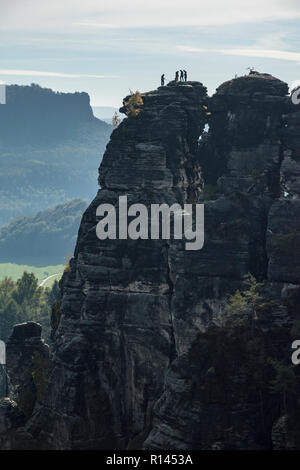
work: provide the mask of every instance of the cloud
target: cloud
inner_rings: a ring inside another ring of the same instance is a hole
[[[255,47],[259,49],[284,50],[288,48],[289,46],[286,40],[288,36],[288,32],[286,31],[282,31],[278,30],[275,32],[263,35],[257,42],[256,46]]]
[[[300,53],[296,52],[289,51],[283,50],[261,49],[247,48],[239,48],[217,49],[201,48],[185,46],[178,45],[177,49],[185,52],[196,53],[215,53],[227,55],[243,56],[248,57],[255,57],[282,60],[290,61],[300,63]]]
[[[300,63],[300,53],[293,52],[280,50],[268,50],[260,49],[262,50],[254,49],[230,49],[222,52],[225,54],[241,56],[266,58],[291,61]]]
[[[6,69],[5,69],[0,69],[0,75],[11,76],[25,76],[48,77],[71,78],[95,78],[99,79],[112,78],[117,78],[117,76],[109,75],[105,75],[83,74],[73,74],[63,73],[51,72],[31,70]]]
[[[121,26],[116,24],[102,23],[84,22],[74,22],[73,24],[76,26],[80,26],[87,27],[105,29],[119,29],[120,27]]]
[[[187,0],[151,0],[151,2],[141,2],[141,0],[115,0],[111,2],[106,2],[91,0],[38,0],[13,0],[1,0],[1,18],[0,29],[11,31],[39,31],[60,30],[66,32],[72,32],[82,24],[99,25],[103,28],[115,25],[123,28],[168,27],[215,25],[245,23],[255,23],[263,21],[279,21],[300,18],[300,6],[298,1],[292,0],[246,0],[242,2],[238,0]]]

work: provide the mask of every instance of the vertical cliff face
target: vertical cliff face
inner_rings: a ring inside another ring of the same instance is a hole
[[[268,75],[255,74],[222,84],[208,103],[211,114],[209,131],[199,145],[199,159],[205,185],[210,184],[210,198],[205,204],[205,245],[202,251],[186,253],[180,258],[183,262],[173,264],[175,278],[172,315],[178,319],[177,335],[181,344],[181,353],[167,372],[164,392],[155,405],[153,427],[144,444],[144,449],[247,449],[270,448],[277,443],[271,441],[272,427],[281,409],[280,401],[270,391],[270,360],[289,359],[290,336],[288,327],[292,321],[299,318],[299,262],[297,246],[300,242],[297,185],[297,171],[292,171],[287,182],[286,159],[293,155],[293,169],[297,164],[298,140],[297,113],[287,97],[287,85]],[[252,337],[241,331],[237,337],[222,329],[205,333],[211,320],[220,325],[225,318],[229,295],[237,289],[243,289],[242,279],[250,272],[258,279],[265,281],[265,300],[271,304],[267,325],[256,334],[255,340],[261,355],[256,353]],[[289,195],[284,190],[284,177],[286,185],[293,185],[294,193]],[[186,339],[196,338],[191,348]],[[263,378],[259,385],[257,371]]]
[[[201,176],[196,160],[197,142],[205,124],[205,113],[202,106],[206,98],[206,90],[198,81],[184,84],[174,84],[142,95],[144,104],[138,116],[125,119],[113,133],[102,162],[99,173],[100,191],[83,216],[74,258],[64,279],[60,321],[55,336],[55,344],[51,382],[45,405],[46,412],[39,413],[35,420],[45,419],[52,424],[49,440],[50,445],[60,448],[125,448],[129,445],[141,445],[149,427],[153,404],[162,392],[165,370],[175,356],[174,333],[171,306],[173,287],[169,272],[168,240],[99,240],[96,235],[96,209],[100,204],[109,203],[117,206],[119,196],[128,195],[128,205],[141,202],[147,206],[153,203],[182,203],[196,197]]]
[[[174,281],[174,294],[172,298],[172,309],[179,353],[188,350],[191,342],[200,331],[204,332],[211,322],[220,322],[224,314],[229,295],[241,286],[241,282],[250,271],[257,279],[265,279],[267,274],[268,260],[266,249],[266,234],[269,210],[276,196],[280,196],[280,167],[282,156],[282,115],[285,109],[287,85],[279,80],[269,75],[250,75],[224,83],[219,87],[216,93],[208,102],[209,132],[203,134],[198,147],[198,161],[202,171],[204,191],[201,195],[205,203],[205,243],[202,250],[193,252],[185,252],[178,246],[172,246],[170,253],[171,274]]]
[[[300,198],[300,137],[299,133],[300,119],[300,106],[295,106],[290,99],[287,99],[284,113],[282,119],[283,125],[282,150],[282,157],[280,169],[280,179],[282,191],[281,198],[275,201],[270,211],[268,223],[267,236],[267,242],[269,262],[268,267],[268,277],[271,281],[295,284],[299,286],[300,280]]]
[[[138,116],[125,119],[113,133],[99,170],[99,181],[101,188],[82,218],[75,254],[61,283],[61,299],[54,309],[53,322],[54,347],[47,392],[25,425],[26,436],[32,436],[30,447],[68,449],[115,449],[138,448],[157,449],[252,448],[260,442],[271,447],[271,427],[279,415],[278,401],[270,396],[267,388],[258,393],[251,380],[255,372],[245,343],[235,342],[225,333],[207,333],[212,325],[223,325],[229,296],[242,287],[248,273],[265,282],[266,297],[275,301],[266,328],[286,326],[296,315],[293,309],[283,304],[283,298],[296,292],[300,283],[297,257],[290,250],[290,239],[295,246],[299,243],[298,208],[298,111],[289,104],[286,84],[268,74],[251,74],[223,84],[212,98],[207,97],[205,88],[199,82],[173,83],[142,95],[144,103]],[[128,204],[178,203],[205,201],[205,244],[201,251],[187,251],[181,240],[99,240],[96,235],[96,208],[107,202],[117,207],[121,195],[127,195]],[[264,350],[273,351],[275,335],[270,338],[259,337],[259,346]],[[289,226],[289,238],[285,239],[284,224]],[[261,411],[265,402],[271,403],[266,413]],[[209,132],[202,132],[208,122]],[[217,355],[213,349],[219,343]]]
[[[164,196],[183,203],[189,199],[193,199],[193,189],[195,199],[199,193],[201,184],[200,169],[196,159],[198,139],[202,132],[206,121],[206,114],[203,106],[206,101],[206,89],[200,82],[177,83],[171,82],[167,87],[161,87],[156,91],[142,94],[143,104],[142,111],[138,118],[125,119],[114,132],[99,170],[99,183],[102,189],[110,190],[116,192],[146,194],[145,201],[150,197],[150,203],[155,196],[162,200]]]
[[[210,106],[212,111],[211,122],[211,131],[206,146],[211,150],[212,162],[206,162],[200,157],[204,171],[208,172],[207,182],[212,184],[216,183],[220,192],[227,194],[234,190],[240,190],[246,193],[257,194],[266,194],[277,197],[280,193],[279,182],[279,170],[282,157],[283,114],[285,109],[286,96],[289,90],[285,83],[267,74],[250,74],[250,75],[226,82],[218,88],[216,94],[212,97]],[[207,155],[204,150],[203,155]]]

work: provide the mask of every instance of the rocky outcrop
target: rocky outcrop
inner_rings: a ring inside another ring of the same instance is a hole
[[[253,195],[266,194],[273,196],[279,196],[280,190],[279,181],[283,147],[282,138],[284,131],[282,114],[285,113],[288,88],[285,83],[267,74],[252,74],[223,83],[218,89],[216,93],[210,100],[209,109],[211,113],[209,120],[210,127],[208,138],[201,143],[199,150],[199,157],[206,184],[216,185],[219,192],[227,194],[232,191],[237,190]]]
[[[263,360],[256,355],[255,349],[249,350],[249,343],[241,330],[239,335],[233,336],[227,331],[212,328],[207,333],[199,335],[188,352],[174,361],[166,374],[164,392],[155,405],[152,429],[144,444],[144,449],[160,450],[167,449],[190,450],[218,450],[265,449],[270,448],[272,427],[279,405],[278,397],[271,394],[268,388],[270,373],[268,362]],[[273,342],[269,334],[256,336],[256,340],[268,350]],[[259,390],[255,381],[262,372],[263,382]]]
[[[242,288],[241,280],[250,272],[258,279],[265,281],[268,293],[266,299],[276,300],[271,310],[267,328],[282,327],[287,330],[292,317],[298,319],[300,315],[296,312],[299,259],[295,246],[298,242],[297,200],[286,198],[282,187],[281,168],[284,150],[289,143],[283,141],[286,130],[282,116],[287,106],[287,85],[268,75],[254,74],[223,84],[209,102],[208,108],[211,112],[209,133],[201,140],[199,147],[199,159],[204,181],[203,199],[211,199],[205,202],[205,245],[201,251],[184,253],[179,259],[177,249],[174,257],[181,260],[173,268],[175,278],[172,313],[179,323],[173,322],[175,333],[180,342],[179,359],[173,363],[167,374],[164,392],[155,407],[153,427],[144,444],[144,449],[240,449],[271,448],[271,427],[280,406],[270,395],[270,385],[265,374],[264,391],[252,393],[255,386],[249,367],[253,358],[249,350],[242,352],[238,343],[234,355],[228,358],[228,364],[222,362],[222,357],[230,356],[230,344],[224,345],[219,361],[214,363],[214,351],[202,350],[198,333],[207,331],[212,321],[222,326],[230,293]],[[292,291],[294,302],[288,316],[282,297],[289,296]],[[262,423],[260,407],[264,400],[271,403]],[[211,339],[208,335],[208,343],[212,346],[225,338]],[[245,363],[235,364],[235,356],[244,356]],[[223,364],[223,370],[216,372],[219,362]],[[281,355],[289,361],[287,349]],[[210,185],[210,191],[205,195],[205,185]],[[285,340],[288,348],[290,339],[288,335]],[[275,351],[279,347],[273,337]],[[281,331],[282,341],[286,334]],[[191,338],[194,342],[191,350]]]
[[[32,436],[24,431],[24,425],[31,415],[35,406],[38,406],[45,394],[48,380],[49,352],[49,348],[41,338],[42,327],[38,324],[33,322],[22,323],[15,326],[6,346],[7,368],[9,370],[8,383],[8,393],[10,398],[5,398],[0,401],[0,441],[1,449],[27,448],[27,440],[32,441]]]
[[[9,395],[17,404],[19,409],[27,420],[31,415],[34,407],[37,401],[41,400],[46,390],[47,382],[47,372],[49,364],[49,348],[41,338],[42,327],[38,324],[33,322],[26,322],[28,323],[19,324],[15,326],[7,344],[7,368],[9,371],[9,382],[8,380]]]
[[[300,209],[300,203],[299,199],[300,191],[300,139],[299,135],[300,115],[300,106],[293,105],[290,100],[286,100],[286,114],[283,115],[283,157],[280,169],[280,179],[283,197],[275,201],[270,211],[268,223],[267,235],[269,263],[268,272],[268,278],[273,281],[285,282],[289,282],[296,285],[300,285],[300,272],[299,268],[300,264],[300,227],[299,223]]]
[[[24,425],[25,421],[23,413],[20,410],[17,405],[12,399],[8,398],[2,398],[0,401],[0,450],[10,450],[15,448],[16,444],[15,436],[17,429]]]
[[[197,142],[205,124],[205,112],[202,106],[206,99],[206,90],[200,83],[189,82],[181,85],[175,84],[142,95],[144,105],[138,117],[125,119],[113,133],[99,172],[101,189],[83,217],[74,258],[70,264],[70,272],[64,277],[60,319],[55,338],[52,377],[55,377],[45,401],[47,421],[52,423],[51,433],[52,445],[58,448],[125,448],[135,442],[140,446],[150,422],[153,404],[162,392],[164,373],[176,353],[171,308],[173,287],[170,275],[168,240],[128,240],[100,241],[96,236],[96,209],[102,202],[117,205],[119,196],[127,194],[128,204],[142,203],[148,206],[153,203],[184,203],[196,197],[201,176],[196,160]],[[37,422],[41,419],[39,414],[33,419]]]
[[[269,280],[299,285],[300,283],[300,199],[279,198],[272,206],[269,214],[267,232],[267,244],[269,261],[268,268],[268,276]]]
[[[297,256],[291,254],[289,238],[286,249],[281,250],[284,227],[288,219],[295,215],[289,229],[293,235],[298,233],[297,175],[289,176],[282,166],[285,159],[297,156],[297,135],[293,109],[288,105],[287,84],[269,75],[253,73],[223,84],[212,98],[207,97],[205,87],[199,82],[174,83],[142,95],[143,105],[138,115],[125,118],[112,135],[99,170],[99,181],[101,188],[82,218],[74,257],[61,282],[61,296],[53,311],[53,352],[47,389],[23,429],[30,448],[83,449],[179,449],[232,448],[236,449],[271,448],[272,426],[281,414],[280,397],[270,394],[268,378],[263,386],[253,379],[256,364],[251,351],[256,348],[251,334],[242,345],[222,330],[229,298],[237,289],[242,289],[249,272],[265,283],[265,294],[270,306],[268,324],[263,327],[259,345],[262,351],[268,350],[273,361],[279,358],[275,354],[278,342],[290,345],[289,324],[298,317],[295,308],[298,297]],[[99,240],[96,235],[96,208],[105,202],[118,208],[119,196],[127,195],[128,204],[181,203],[205,202],[205,244],[201,251],[186,251],[182,240]],[[290,115],[294,127],[290,136],[286,126]],[[271,373],[259,362],[260,371]],[[218,343],[218,355],[213,354]],[[206,122],[210,130],[204,132]]]
[[[208,101],[209,131],[200,142],[198,149],[198,157],[204,181],[204,190],[201,196],[205,203],[205,243],[202,251],[186,252],[172,246],[170,250],[171,272],[174,283],[172,302],[173,323],[177,340],[179,344],[178,353],[190,348],[191,341],[212,322],[221,322],[229,296],[240,287],[242,281],[250,271],[257,279],[266,279],[268,264],[268,255],[266,249],[266,233],[268,221],[268,214],[276,195],[280,196],[281,133],[281,116],[285,108],[287,85],[269,75],[250,75],[224,83],[219,87],[216,94]],[[205,189],[208,185],[212,190],[208,195]]]

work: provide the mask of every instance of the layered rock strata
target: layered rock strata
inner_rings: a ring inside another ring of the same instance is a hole
[[[269,400],[271,404],[262,421],[261,405],[269,395],[262,396],[251,392],[251,381],[246,360],[232,364],[230,353],[226,381],[214,360],[211,345],[203,335],[212,324],[222,325],[230,296],[242,286],[249,272],[265,283],[269,297],[276,300],[267,330],[272,326],[284,327],[297,317],[296,308],[283,305],[283,298],[293,294],[296,306],[299,284],[298,253],[290,250],[299,243],[297,162],[299,133],[297,107],[290,106],[287,84],[269,75],[254,73],[222,84],[213,97],[208,98],[205,87],[198,82],[174,83],[142,95],[143,105],[138,115],[126,118],[113,133],[99,170],[100,190],[83,216],[74,257],[61,283],[61,296],[53,314],[53,351],[47,389],[41,404],[36,405],[24,428],[33,448],[77,449],[154,449],[255,448],[260,445],[271,447],[271,428],[280,415],[276,401]],[[104,203],[118,207],[119,197],[126,195],[129,203],[162,204],[205,202],[205,242],[202,251],[186,251],[184,240],[99,240],[96,235],[96,208]],[[206,383],[215,385],[218,392],[207,398]],[[220,356],[226,355],[230,343],[225,337]],[[262,338],[260,343],[272,349],[269,340]],[[263,437],[256,435],[260,425]],[[210,129],[204,132],[205,123]]]

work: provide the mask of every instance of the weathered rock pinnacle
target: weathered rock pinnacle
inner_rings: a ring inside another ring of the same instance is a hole
[[[290,239],[295,247],[299,245],[299,141],[298,110],[290,104],[285,83],[267,74],[252,74],[224,83],[211,98],[207,98],[206,89],[200,82],[175,83],[141,95],[143,103],[138,114],[125,119],[112,134],[99,170],[100,190],[83,216],[74,256],[61,282],[61,297],[53,312],[53,352],[47,389],[23,428],[26,438],[31,437],[30,448],[81,449],[152,449],[255,448],[259,432],[270,446],[272,423],[279,418],[278,403],[271,400],[265,422],[261,418],[261,397],[251,391],[252,377],[243,360],[245,351],[235,360],[230,354],[230,339],[224,334],[221,346],[229,351],[229,364],[215,364],[212,349],[218,336],[202,337],[209,327],[222,324],[230,296],[242,286],[249,273],[266,283],[267,294],[275,300],[266,329],[290,323],[293,312],[282,300],[291,289],[298,289],[300,282],[299,251],[290,251]],[[102,202],[117,206],[121,195],[126,195],[130,204],[139,202],[148,206],[154,203],[205,203],[205,244],[201,251],[185,251],[182,243],[172,240],[99,240],[96,235],[96,209]],[[217,392],[203,395],[204,384],[213,384]],[[289,220],[288,239],[283,231]],[[5,413],[10,412],[11,406],[6,404]],[[126,111],[127,97],[121,110]],[[227,374],[223,381],[222,367]]]

